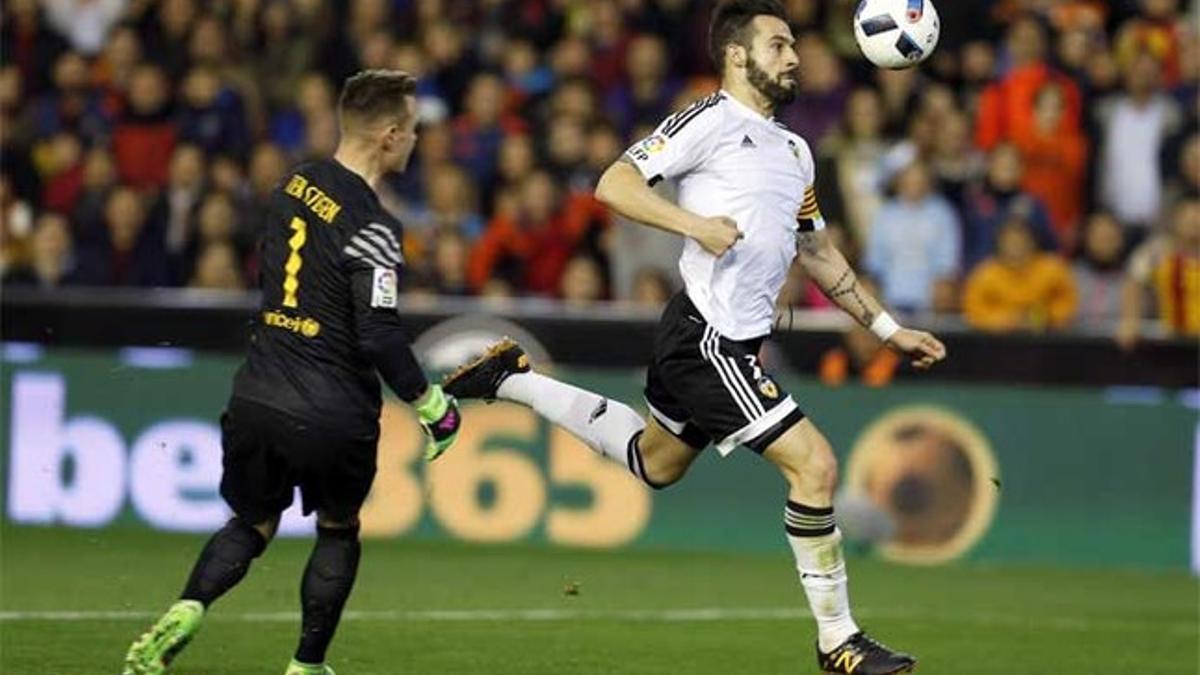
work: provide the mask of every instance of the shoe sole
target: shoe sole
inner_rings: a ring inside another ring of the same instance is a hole
[[[498,342],[487,349],[482,355],[458,368],[442,380],[442,388],[449,387],[457,380],[491,360],[500,357],[507,352],[513,349],[519,348],[518,342],[508,337],[504,337]]]

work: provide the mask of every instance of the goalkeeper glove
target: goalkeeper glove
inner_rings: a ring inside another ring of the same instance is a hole
[[[419,419],[428,439],[424,455],[426,461],[431,462],[436,459],[454,443],[461,423],[461,415],[454,397],[445,394],[440,385],[431,384],[421,403],[414,405]]]

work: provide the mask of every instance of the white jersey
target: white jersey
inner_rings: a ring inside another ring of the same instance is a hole
[[[727,216],[734,220],[744,237],[719,259],[706,251],[694,240],[687,239],[679,264],[687,294],[707,322],[722,335],[732,340],[748,340],[771,332],[776,302],[796,253],[796,232],[824,229],[814,190],[815,165],[807,142],[775,121],[761,115],[722,90],[698,101],[666,119],[653,134],[631,147],[625,155],[652,184],[662,179],[678,181],[678,206],[704,217]]]

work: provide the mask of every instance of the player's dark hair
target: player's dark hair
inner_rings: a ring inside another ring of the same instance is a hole
[[[750,39],[749,30],[750,23],[757,16],[764,15],[773,16],[787,22],[787,13],[782,3],[778,0],[725,0],[714,9],[710,23],[708,47],[710,56],[717,71],[722,72],[724,68],[724,56],[726,47],[730,44],[739,44],[748,47]]]
[[[373,69],[361,71],[349,78],[343,86],[338,103],[338,110],[343,119],[349,117],[359,122],[372,122],[384,116],[395,116],[405,110],[404,100],[415,93],[416,79],[406,72],[397,70]]]

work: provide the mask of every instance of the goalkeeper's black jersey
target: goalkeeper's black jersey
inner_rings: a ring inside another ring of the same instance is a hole
[[[398,276],[402,263],[402,225],[385,212],[372,188],[359,176],[332,159],[299,165],[274,190],[260,237],[260,267],[261,307],[252,324],[247,357],[234,379],[233,396],[264,404],[325,428],[336,428],[348,433],[377,434],[382,394],[376,368],[388,375],[371,348],[372,335],[402,335],[397,310]],[[409,371],[404,377],[424,382],[405,340],[400,343],[405,358],[399,369]]]

